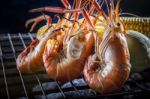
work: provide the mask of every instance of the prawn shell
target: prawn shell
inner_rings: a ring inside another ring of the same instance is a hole
[[[37,39],[33,41],[32,42],[23,52],[21,52],[17,58],[16,62],[17,66],[17,69],[21,71],[23,73],[27,73],[28,72],[29,73],[37,71],[39,71],[43,70],[43,61],[41,57],[41,55],[34,53],[35,54],[30,54],[30,52],[32,52],[39,42]],[[26,58],[27,57],[29,58]]]
[[[23,73],[30,73],[39,71],[44,70],[43,58],[42,58],[44,50],[44,46],[45,46],[48,39],[53,37],[55,35],[53,35],[55,30],[51,30],[53,29],[50,30],[46,32],[48,33],[45,33],[45,34],[40,40],[36,39],[32,41],[30,45],[22,52],[18,55],[16,62],[17,66],[17,69],[21,71]]]
[[[72,80],[79,76],[80,76],[81,73],[83,69],[85,61],[89,54],[91,53],[94,41],[94,37],[93,37],[92,33],[87,34],[84,38],[85,38],[84,42],[83,47],[83,51],[82,49],[80,57],[76,59],[69,56],[68,58],[68,54],[70,53],[65,53],[67,54],[67,58],[64,58],[64,56],[61,60],[63,61],[58,61],[60,60],[58,56],[57,58],[57,54],[62,50],[62,45],[59,43],[60,42],[54,39],[49,39],[45,47],[45,49],[43,57],[44,65],[46,69],[47,73],[49,76],[50,77],[55,80],[63,82],[71,81]]]
[[[105,93],[109,93],[114,92],[120,90],[129,77],[131,65],[130,62],[130,57],[126,40],[125,36],[121,34],[117,33],[116,33],[114,37],[110,39],[110,40],[107,45],[105,52],[103,55],[104,63],[96,64],[97,60],[98,61],[96,53],[90,56],[87,61],[86,60],[85,66],[83,71],[84,77],[89,86],[97,92],[105,94]]]

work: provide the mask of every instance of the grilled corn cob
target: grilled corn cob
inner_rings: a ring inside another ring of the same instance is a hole
[[[150,38],[150,18],[146,18],[136,17],[121,17],[121,18],[124,23],[126,31],[127,30],[134,30],[142,33]],[[103,25],[102,26],[102,22],[104,22],[104,20],[104,19],[100,17],[99,20],[101,20],[97,22],[95,26],[95,28],[99,33],[99,35],[102,35],[105,28],[104,29],[104,25]],[[103,23],[104,24],[106,23],[104,23]]]
[[[146,18],[134,17],[123,17],[120,19],[122,19],[125,25],[125,29],[128,30],[133,30],[138,31],[144,34],[149,37],[150,37],[150,18]]]

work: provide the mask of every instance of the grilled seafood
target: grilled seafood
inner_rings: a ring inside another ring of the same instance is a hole
[[[18,70],[20,70],[22,72],[27,73],[39,71],[43,69],[44,69],[43,66],[43,64],[44,66],[42,57],[43,55],[45,45],[48,40],[48,39],[56,37],[54,38],[60,38],[64,37],[65,32],[61,29],[63,28],[64,30],[68,28],[71,23],[71,22],[65,20],[67,19],[63,19],[57,22],[57,24],[55,23],[50,25],[51,21],[52,21],[51,17],[50,17],[46,15],[42,16],[40,16],[36,18],[28,20],[26,23],[26,28],[30,23],[34,22],[30,30],[33,30],[37,23],[38,23],[45,19],[47,20],[47,25],[48,25],[45,30],[44,33],[39,32],[39,34],[38,34],[36,39],[33,41],[32,42],[23,52],[18,55],[16,63],[17,65]],[[64,17],[68,15],[66,13]],[[57,14],[57,9],[56,12]]]
[[[131,66],[130,63],[130,57],[127,44],[126,39],[124,35],[125,32],[124,27],[119,17],[118,13],[120,0],[117,1],[116,10],[114,7],[113,0],[111,0],[111,8],[109,13],[109,17],[104,16],[106,20],[107,24],[102,41],[100,45],[98,43],[98,46],[95,53],[94,53],[90,56],[89,57],[85,64],[84,70],[83,71],[84,77],[89,86],[96,91],[102,93],[107,93],[116,91],[120,89],[128,78],[130,71]],[[98,6],[96,1],[93,3],[97,6]],[[102,11],[100,7],[99,6],[99,11]],[[104,15],[104,12],[100,12],[103,13]]]
[[[53,36],[55,36],[51,34],[53,34],[55,31],[55,35],[57,34],[55,29],[51,30],[49,30],[44,37],[39,40],[37,39],[33,40],[31,44],[22,52],[18,55],[16,63],[17,65],[18,70],[20,70],[20,71],[25,73],[38,71],[44,69],[43,66],[43,61],[42,56],[44,51],[44,47],[48,39],[52,37]],[[59,32],[61,32],[60,30]],[[63,34],[62,32],[61,34]]]
[[[70,38],[70,39],[67,43],[65,50],[62,50],[63,48],[62,44],[59,43],[61,43],[60,40],[51,39],[47,42],[43,56],[44,64],[45,67],[47,72],[50,77],[56,80],[63,81],[70,81],[79,76],[81,73],[83,69],[85,60],[88,55],[89,55],[92,50],[91,50],[94,40],[92,36],[92,33],[86,33],[85,35],[75,36]]]
[[[43,56],[44,48],[48,39],[56,37],[54,38],[60,38],[64,37],[65,33],[65,31],[64,30],[68,30],[69,25],[71,25],[71,22],[67,21],[64,19],[63,19],[56,24],[52,24],[51,27],[47,27],[47,25],[44,32],[44,34],[42,30],[42,34],[40,31],[39,34],[38,33],[37,38],[33,41],[32,42],[22,53],[20,53],[17,59],[16,64],[17,62],[17,67],[20,71],[25,73],[38,71],[42,69],[41,68],[43,69],[43,64],[44,66],[42,56]],[[63,30],[61,29],[65,29]],[[68,25],[65,25],[66,24]]]
[[[46,43],[49,38],[53,38],[57,40],[58,39],[62,41],[59,41],[65,43],[69,38],[67,37],[71,36],[65,31],[68,30],[69,32],[69,27],[72,26],[71,33],[74,29],[74,28],[76,29],[77,24],[71,24],[73,23],[69,21],[68,17],[70,17],[70,14],[66,14],[63,16],[67,18],[66,19],[64,18],[58,22],[50,25],[50,27],[46,27],[48,28],[44,31],[46,33],[42,33],[42,36],[38,35],[36,40],[35,40],[21,53],[20,54],[17,59],[17,68],[22,72],[33,72],[41,70],[42,67],[43,69],[43,62],[42,57],[44,49]],[[34,22],[31,28],[31,30],[33,30],[36,24],[45,19],[46,19],[49,25],[52,20],[49,16],[45,15],[44,16],[40,16],[36,18],[28,20],[26,23],[26,27],[27,26],[32,22]],[[48,10],[49,12],[62,13],[67,13],[64,11],[71,12],[75,12],[75,21],[78,20],[78,10],[66,10],[65,8],[63,12],[63,8],[53,7],[55,8],[49,7]],[[62,0],[62,2],[65,6],[65,7],[69,9],[70,7],[69,2],[68,4],[67,0]],[[38,11],[37,12],[41,10],[37,9],[34,9],[30,12]],[[85,11],[81,11],[84,13],[85,13]],[[78,4],[81,2],[77,2]],[[79,6],[80,5],[76,6],[79,7]],[[63,39],[64,37],[65,41]],[[70,36],[67,36],[68,35]]]
[[[66,36],[63,41],[65,42],[62,42],[62,39],[57,39],[53,38],[48,40],[46,46],[45,45],[45,50],[43,56],[44,65],[48,75],[52,78],[56,80],[64,82],[73,80],[74,79],[80,75],[83,69],[85,61],[87,56],[91,53],[94,40],[93,34],[89,31],[89,27],[88,29],[86,23],[87,22],[79,24],[74,22],[68,31],[67,30]],[[83,10],[83,13],[85,17],[86,15],[86,20],[89,20],[89,16],[87,14],[85,10]],[[74,16],[74,21],[77,21],[78,19],[78,14],[75,13]],[[88,23],[92,24],[91,22]],[[77,3],[79,3],[78,1]]]
[[[126,40],[125,34],[130,36],[133,34],[132,31],[126,31],[123,23],[119,16],[119,6],[120,0],[118,0],[116,8],[114,7],[113,0],[109,1],[112,3],[108,5],[106,0],[106,4],[109,12],[107,16],[98,4],[96,0],[87,1],[87,3],[81,4],[82,0],[76,0],[74,3],[75,10],[69,4],[68,0],[61,0],[65,7],[66,8],[54,7],[46,7],[34,9],[29,12],[38,12],[43,11],[59,13],[65,13],[65,18],[61,19],[59,22],[51,24],[52,20],[50,16],[44,15],[27,21],[26,26],[28,26],[31,22],[35,22],[30,29],[33,30],[36,24],[43,20],[47,20],[47,24],[38,31],[37,39],[32,42],[17,58],[17,66],[20,71],[25,72],[33,72],[41,70],[44,66],[48,75],[52,78],[56,80],[64,82],[72,80],[77,77],[81,74],[83,69],[84,78],[90,87],[98,92],[103,93],[107,93],[119,90],[123,85],[128,78],[131,69],[130,58],[127,41]],[[107,24],[104,23],[106,26],[104,34],[101,34],[98,28],[96,27],[99,15],[103,17]],[[87,6],[91,3],[88,14],[84,7],[83,9],[81,6]],[[85,19],[79,19],[79,14],[82,13]],[[99,39],[103,35],[102,41]],[[99,12],[96,16],[95,12]],[[147,43],[146,47],[150,45]],[[93,16],[89,15],[95,15]]]

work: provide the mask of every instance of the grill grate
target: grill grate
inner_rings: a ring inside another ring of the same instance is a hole
[[[121,90],[117,92],[109,94],[104,94],[104,95],[96,93],[95,91],[91,90],[81,77],[78,78],[72,81],[67,83],[63,83],[56,81],[53,80],[48,77],[44,71],[43,71],[36,73],[28,74],[24,74],[17,70],[16,68],[16,64],[15,62],[18,55],[24,48],[29,45],[31,41],[35,38],[35,34],[28,33],[26,34],[20,34],[22,33],[15,34],[11,34],[7,33],[9,34],[0,34],[0,85],[0,97],[4,97],[9,99],[16,98],[25,98],[30,99],[39,98],[47,99],[51,97],[62,98],[90,98],[107,97],[108,99],[116,97],[121,98],[132,98],[146,95],[150,97],[149,95],[150,93],[150,79],[134,80],[131,76],[129,79]],[[146,75],[149,76],[149,74]]]

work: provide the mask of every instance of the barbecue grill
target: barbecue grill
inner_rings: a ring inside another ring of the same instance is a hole
[[[144,96],[150,97],[150,83],[149,70],[144,71],[140,73],[131,73],[130,77],[121,90],[113,93],[107,94],[100,94],[89,88],[89,87],[84,80],[82,76],[82,75],[76,79],[70,82],[64,83],[63,83],[50,79],[44,71],[36,72],[38,73],[24,74],[22,73],[16,69],[16,62],[15,62],[18,55],[25,47],[29,45],[31,41],[35,38],[35,34],[33,33],[19,33],[13,34],[7,33],[9,34],[4,33],[6,34],[0,34],[0,97],[5,98],[12,99],[16,98],[21,99],[26,99],[24,98],[31,99],[40,99],[65,98],[81,98],[79,99],[88,98],[98,98],[113,99],[119,98],[129,99],[140,98]]]

